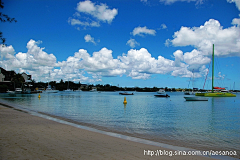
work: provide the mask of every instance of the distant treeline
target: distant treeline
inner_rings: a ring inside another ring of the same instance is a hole
[[[192,89],[182,88],[172,88],[164,87],[166,88],[150,87],[146,87],[142,88],[138,87],[123,87],[113,86],[109,84],[104,85],[96,84],[98,85],[88,84],[75,83],[71,81],[65,81],[65,83],[62,79],[60,82],[53,81],[49,82],[49,84],[53,88],[57,90],[62,91],[68,89],[76,90],[80,89],[83,91],[88,91],[94,88],[95,88],[99,91],[128,91],[147,92],[155,92],[159,90],[160,89],[164,89],[165,91],[176,92],[188,91],[192,91]],[[44,82],[35,82],[33,79],[33,81],[26,83],[15,82],[1,83],[0,86],[0,92],[5,92],[8,90],[15,90],[15,88],[23,88],[21,89],[29,88],[33,91],[37,89],[42,89],[40,90],[47,88],[48,84],[48,83]],[[197,89],[193,91],[199,91]],[[202,90],[200,91],[204,91],[206,90]]]

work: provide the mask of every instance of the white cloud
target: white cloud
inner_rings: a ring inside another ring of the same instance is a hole
[[[160,0],[160,2],[162,2],[168,5],[176,2],[196,2],[196,4],[202,4],[203,2],[203,0]]]
[[[179,50],[174,53],[175,61],[167,59],[159,55],[156,60],[144,47],[139,50],[130,49],[127,54],[123,54],[114,59],[112,55],[112,50],[103,47],[100,51],[93,52],[92,56],[86,51],[88,50],[81,49],[72,56],[69,56],[65,61],[57,62],[56,58],[53,54],[49,54],[44,51],[44,48],[40,48],[37,44],[41,43],[31,40],[27,43],[27,53],[20,52],[14,55],[15,51],[11,45],[5,48],[1,47],[1,53],[2,59],[0,62],[0,66],[9,70],[17,70],[20,72],[25,72],[31,74],[36,81],[44,81],[53,80],[60,81],[60,79],[67,80],[71,80],[91,83],[101,81],[102,76],[121,76],[124,74],[134,79],[150,79],[152,74],[171,74],[174,76],[178,76],[187,77],[191,75],[187,68],[191,65],[194,65],[191,60],[194,56],[198,58],[198,54],[189,55],[190,53],[183,54],[183,52]],[[92,38],[89,36],[87,40],[91,42]],[[10,57],[6,54],[12,55]],[[48,76],[50,71],[50,77]]]
[[[236,3],[236,6],[240,12],[240,0],[227,0],[227,2],[232,3]]]
[[[7,49],[1,49],[1,56],[2,54],[7,52],[8,53],[4,55],[5,57],[1,62],[0,60],[0,65],[4,68],[8,69],[9,70],[18,70],[22,72],[28,71],[30,73],[39,80],[45,79],[46,75],[43,74],[48,74],[49,71],[54,68],[54,67],[56,63],[56,57],[52,54],[48,54],[44,51],[44,48],[42,48],[38,47],[38,44],[42,42],[37,42],[31,39],[27,44],[27,49],[28,49],[27,53],[24,53],[20,52],[15,55],[14,54],[14,50],[12,46],[8,46]]]
[[[1,60],[14,58],[15,51],[13,47],[11,46],[13,45],[7,46],[6,46],[2,44],[0,46],[0,50],[1,56],[0,54]]]
[[[85,34],[84,40],[85,38],[85,42],[90,42],[96,45],[96,41],[95,43],[93,36],[92,38],[91,35],[87,34],[86,36]]]
[[[167,29],[167,28],[166,24],[161,24],[160,30],[161,29]]]
[[[135,48],[136,45],[141,45],[134,39],[130,38],[130,40],[128,40],[126,44],[130,46],[131,48]]]
[[[146,25],[145,27],[138,27],[134,28],[133,33],[132,31],[133,36],[139,35],[142,36],[145,34],[149,34],[155,36],[156,32],[155,30],[151,29],[147,29]]]
[[[232,21],[232,25],[237,25],[235,26],[240,27],[240,18],[234,18]]]
[[[118,10],[114,8],[113,9],[109,9],[109,7],[105,4],[103,4],[97,5],[89,0],[87,0],[85,1],[79,2],[77,5],[77,11],[89,14],[94,17],[101,21],[102,21],[106,22],[111,23],[112,21],[118,13]]]
[[[75,26],[73,25],[79,25],[87,27],[98,27],[101,25],[99,23],[94,21],[88,22],[87,21],[83,22],[77,19],[71,18],[70,17],[68,21],[71,25]]]
[[[215,44],[215,55],[218,56],[240,56],[239,49],[240,51],[240,27],[238,26],[234,26],[224,29],[223,28],[217,20],[211,19],[209,21],[205,22],[205,24],[199,27],[195,27],[191,28],[187,27],[183,27],[178,31],[174,33],[173,40],[167,40],[169,43],[169,41],[175,46],[188,46],[190,45],[195,47],[200,51],[202,52],[202,55],[211,55],[212,53],[212,44]],[[233,23],[234,24],[238,23],[238,20],[234,18]]]
[[[127,54],[123,54],[123,55],[118,57],[121,61],[123,63],[122,68],[126,69],[126,75],[131,77],[134,79],[138,79],[141,77],[145,77],[145,79],[150,77],[150,74],[164,74],[172,72],[176,67],[174,65],[174,61],[163,58],[165,57],[159,56],[158,55],[158,59],[153,58],[146,48],[140,48],[142,49],[138,50],[133,49],[129,50]]]

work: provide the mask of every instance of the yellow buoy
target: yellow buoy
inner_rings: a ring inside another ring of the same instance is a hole
[[[40,99],[41,97],[39,92],[38,98]]]
[[[126,97],[124,97],[124,101],[123,104],[127,104]]]

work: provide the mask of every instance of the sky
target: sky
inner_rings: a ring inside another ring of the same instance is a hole
[[[142,87],[199,88],[211,89],[212,59],[213,43],[215,56],[214,85],[231,89],[240,89],[240,0],[96,0],[3,0],[4,8],[0,11],[15,18],[17,22],[0,23],[0,28],[6,41],[6,45],[0,45],[0,67],[20,73],[24,72],[31,75],[34,80],[38,82],[57,81],[61,80],[79,82],[83,84],[108,84],[123,87]]]

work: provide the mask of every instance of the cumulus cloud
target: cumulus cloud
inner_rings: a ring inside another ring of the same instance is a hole
[[[143,48],[139,49],[141,50],[137,50],[133,49],[129,50],[127,54],[123,54],[123,55],[118,57],[118,59],[120,59],[123,65],[122,66],[125,70],[126,68],[126,75],[133,78],[134,79],[139,79],[140,77],[144,79],[150,78],[150,75],[153,74],[165,74],[170,73],[174,70],[178,68],[174,66],[174,61],[167,59],[159,55],[157,59],[151,56],[147,49]]]
[[[190,45],[196,47],[199,52],[200,50],[202,55],[211,55],[212,51],[212,44],[215,44],[215,55],[218,56],[240,56],[239,49],[240,51],[240,27],[235,25],[231,27],[225,29],[220,25],[219,21],[212,19],[208,20],[210,21],[205,22],[205,24],[199,27],[192,27],[194,28],[187,27],[183,27],[178,31],[174,33],[173,38],[172,40],[168,40],[166,41],[171,42],[172,45],[177,46],[188,46]],[[238,24],[238,19],[234,19],[232,23],[234,24]]]
[[[87,34],[86,36],[85,34],[84,40],[85,38],[85,42],[90,42],[96,45],[96,41],[95,43],[93,36],[92,38],[91,35]]]
[[[130,38],[130,40],[128,40],[126,44],[130,46],[131,48],[135,48],[136,45],[141,45],[134,39]]]
[[[13,45],[7,46],[6,46],[2,44],[0,46],[0,50],[1,56],[0,54],[1,60],[2,60],[14,58],[15,51],[13,47],[11,46]]]
[[[22,71],[22,72],[27,70],[35,76],[39,77],[39,80],[41,76],[45,77],[47,76],[43,74],[47,74],[55,65],[56,61],[56,57],[52,54],[48,54],[44,51],[44,48],[42,48],[38,47],[38,44],[42,42],[37,42],[31,39],[27,44],[27,49],[28,49],[27,53],[24,53],[20,52],[15,55],[14,54],[14,50],[12,46],[4,47],[1,44],[1,57],[4,56],[3,60],[1,62],[0,60],[0,65],[4,68],[11,70],[17,70]],[[3,53],[8,53],[6,54]]]
[[[240,27],[240,18],[234,18],[232,21],[232,25],[237,25],[235,26]],[[240,16],[240,15],[239,14],[239,16]]]
[[[239,12],[240,10],[240,0],[227,0],[227,2],[231,3],[235,3],[237,8],[238,8]]]
[[[121,76],[124,74],[133,79],[149,79],[152,74],[165,74],[170,73],[175,70],[178,70],[183,67],[187,67],[187,65],[182,62],[177,66],[173,60],[167,59],[159,55],[157,59],[150,54],[147,49],[143,48],[136,50],[132,49],[127,52],[127,54],[123,54],[115,59],[112,55],[113,51],[108,49],[104,47],[99,51],[95,52],[94,51],[92,55],[87,52],[87,50],[81,49],[72,56],[70,56],[64,61],[59,62],[53,54],[49,54],[44,51],[45,50],[37,45],[42,42],[37,42],[31,39],[27,44],[27,53],[20,52],[16,54],[12,46],[5,47],[1,46],[1,55],[2,59],[0,62],[0,66],[9,70],[16,70],[20,72],[25,72],[31,74],[33,78],[37,81],[41,81],[54,80],[59,81],[60,79],[69,80],[88,82],[93,82],[100,81],[103,76],[107,77],[112,76]],[[181,56],[177,54],[173,54],[178,58]],[[8,54],[12,56],[6,55]]]
[[[134,28],[133,33],[132,31],[133,36],[139,35],[142,36],[147,34],[155,36],[156,32],[156,31],[152,29],[148,29],[145,25],[145,27],[138,27]]]
[[[139,50],[131,49],[126,54],[124,53],[115,59],[112,55],[113,51],[106,48],[105,47],[98,51],[92,53],[92,55],[87,52],[87,50],[81,49],[72,56],[70,56],[64,61],[59,62],[53,54],[49,54],[44,51],[44,49],[38,46],[40,42],[30,40],[27,44],[27,53],[18,52],[16,55],[13,46],[1,47],[1,55],[2,59],[0,62],[0,66],[9,70],[17,70],[20,72],[25,72],[31,74],[36,81],[44,81],[53,80],[60,81],[60,79],[78,81],[92,83],[100,81],[102,77],[119,76],[125,75],[134,79],[150,79],[152,74],[171,74],[174,76],[191,77],[191,71],[189,71],[187,67],[197,65],[192,60],[196,59],[196,62],[200,65],[205,63],[197,59],[198,58],[202,60],[198,52],[197,53],[190,55],[179,50],[173,53],[176,61],[167,59],[160,55],[156,58],[152,57],[151,53],[149,53],[147,49],[143,48]],[[91,38],[88,39],[90,42]]]
[[[73,14],[73,17],[69,17],[68,22],[69,24],[73,26],[78,25],[83,27],[83,29],[86,29],[88,27],[100,27],[100,22],[105,23],[111,23],[118,13],[118,10],[114,8],[113,9],[109,9],[109,8],[106,4],[102,4],[98,5],[89,0],[84,0],[86,1],[81,1],[78,3],[77,4],[77,9],[76,7],[77,12]],[[78,30],[80,30],[80,27],[77,27]]]
[[[84,13],[89,14],[95,18],[96,18],[101,21],[111,23],[112,21],[118,13],[118,10],[114,8],[113,9],[109,9],[109,7],[105,4],[103,4],[97,5],[89,0],[84,1],[80,2],[77,5],[77,11],[80,12]]]
[[[101,77],[116,76],[120,76],[125,75],[134,79],[149,79],[154,74],[171,74],[172,76],[187,77],[192,77],[194,72],[194,77],[206,76],[207,70],[206,66],[211,60],[212,48],[212,44],[215,44],[215,52],[216,56],[239,56],[240,44],[240,29],[237,18],[232,21],[233,26],[224,29],[217,20],[209,19],[211,20],[205,22],[202,26],[190,28],[191,27],[183,27],[178,31],[174,33],[172,40],[167,41],[174,46],[188,46],[190,45],[196,48],[191,51],[185,53],[180,50],[176,50],[173,54],[173,60],[164,57],[160,55],[157,57],[153,57],[145,47],[138,50],[134,49],[130,49],[126,54],[124,53],[116,58],[113,58],[113,51],[104,47],[98,51],[94,52],[91,54],[86,51],[88,50],[80,49],[64,61],[58,62],[54,55],[46,53],[43,48],[38,46],[41,41],[30,40],[27,44],[27,52],[25,53],[21,52],[15,53],[13,46],[0,46],[1,55],[0,66],[9,70],[17,70],[31,74],[36,81],[45,81],[50,71],[51,80],[61,80],[59,79],[79,81],[91,83],[101,81]],[[84,40],[87,42],[95,42],[93,37],[86,35]],[[126,44],[134,46],[138,43],[133,39],[132,39]],[[135,32],[139,34],[146,33],[141,31]],[[224,78],[224,75],[220,74],[217,76]]]

